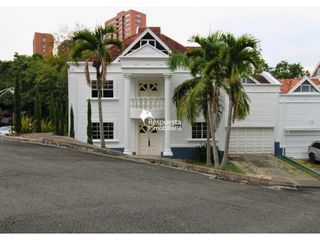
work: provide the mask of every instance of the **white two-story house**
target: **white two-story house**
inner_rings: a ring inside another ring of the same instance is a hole
[[[181,68],[173,72],[167,66],[168,54],[173,51],[183,52],[188,49],[160,32],[160,28],[156,27],[150,28],[140,29],[138,34],[124,41],[126,49],[120,54],[116,49],[111,49],[114,61],[107,69],[107,76],[108,84],[103,85],[102,97],[104,129],[107,147],[129,154],[165,156],[179,158],[186,158],[191,156],[194,148],[206,142],[206,125],[201,117],[192,125],[184,119],[180,129],[148,129],[140,118],[143,111],[150,113],[154,119],[168,122],[176,119],[176,110],[172,100],[174,88],[184,81],[191,78],[189,71]],[[279,142],[277,134],[278,108],[280,83],[267,73],[263,73],[258,79],[246,79],[244,83],[245,88],[251,100],[251,115],[245,120],[234,124],[232,132],[230,151],[234,153],[256,153],[273,154],[275,143]],[[69,99],[69,107],[73,107],[75,119],[75,138],[83,142],[87,142],[87,100],[91,99],[92,113],[93,140],[98,146],[100,142],[98,118],[97,93],[94,68],[90,68],[92,83],[91,88],[87,85],[84,72],[84,64],[76,65],[70,63],[68,83]],[[225,133],[226,119],[225,114],[217,132],[218,149],[223,150]],[[225,110],[228,103],[226,99]]]

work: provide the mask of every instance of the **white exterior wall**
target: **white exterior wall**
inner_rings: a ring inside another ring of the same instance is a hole
[[[278,117],[278,110],[279,98],[280,84],[244,84],[244,88],[250,99],[250,112],[248,117],[243,120],[237,120],[232,124],[232,128],[230,142],[230,153],[237,154],[244,154],[242,153],[251,154],[255,153],[264,154],[273,154],[275,142],[277,141]],[[227,111],[229,102],[226,95],[225,116],[226,120],[228,115]],[[225,120],[225,128],[227,125],[227,121]]]
[[[320,140],[320,93],[312,93],[304,94],[294,93],[292,94],[281,94],[279,104],[279,125],[280,147],[284,149],[290,145],[297,144],[296,147],[297,151],[290,151],[289,149],[284,153],[287,155],[298,158],[307,158],[307,148],[310,143],[315,140]],[[295,144],[293,140],[296,142]]]
[[[84,72],[84,65],[80,63],[80,66],[70,66],[69,71],[69,78],[68,82],[69,90],[69,106],[73,106],[75,121],[75,139],[85,142],[87,141],[87,99],[91,99],[92,118],[92,122],[99,122],[97,98],[91,98],[91,89],[87,84]],[[113,140],[106,140],[107,147],[118,148],[123,148],[123,122],[124,118],[123,113],[120,109],[124,109],[124,99],[121,94],[123,91],[123,81],[122,74],[120,74],[120,68],[118,63],[109,68],[108,71],[108,80],[113,80],[115,88],[113,99],[105,98],[102,99],[103,115],[104,121],[109,122],[114,122],[115,134]],[[91,80],[96,80],[95,69],[90,67],[90,76]],[[100,141],[94,140],[95,144],[99,145]]]
[[[264,84],[244,84],[244,88],[250,99],[250,113],[248,117],[244,120],[240,121],[236,120],[232,127],[276,127],[278,119],[278,107],[279,97],[280,85]],[[227,110],[228,106],[228,99],[226,96],[226,105],[225,109]],[[225,111],[226,116],[227,118],[227,111]]]

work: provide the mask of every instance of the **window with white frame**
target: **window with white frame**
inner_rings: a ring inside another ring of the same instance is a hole
[[[114,139],[114,123],[112,122],[105,122],[103,123],[104,131],[104,138],[107,139]],[[92,138],[95,139],[100,139],[100,126],[99,122],[92,122]]]
[[[113,98],[114,96],[114,84],[113,80],[107,80],[103,85],[101,89],[101,97],[104,98]],[[98,96],[98,89],[97,82],[96,80],[92,80],[91,87],[91,97],[93,98],[97,98]]]
[[[297,93],[301,92],[305,93],[306,92],[317,92],[317,91],[309,82],[305,81],[302,85],[297,88],[294,92],[298,92]]]
[[[193,123],[192,126],[192,139],[206,139],[207,137],[207,124],[204,122],[196,122],[198,123]]]

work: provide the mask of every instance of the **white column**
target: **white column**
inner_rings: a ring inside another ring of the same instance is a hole
[[[124,96],[123,94],[124,102],[124,135],[125,143],[124,154],[132,155],[132,153],[130,149],[130,120],[131,122],[130,113],[130,95],[131,83],[130,74],[125,74],[124,77]]]
[[[165,121],[167,122],[171,120],[171,79],[171,75],[167,74],[169,75],[164,75],[165,81]],[[173,154],[171,148],[171,141],[170,130],[165,130],[165,138],[164,147],[163,156],[173,156]]]

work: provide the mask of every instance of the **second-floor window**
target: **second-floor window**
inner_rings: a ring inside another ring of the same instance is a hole
[[[193,123],[192,126],[192,139],[206,139],[207,137],[207,124],[204,122],[196,122],[198,123]]]
[[[103,84],[101,91],[101,97],[104,98],[113,98],[114,96],[114,84],[113,80],[107,80],[107,82]],[[96,80],[92,80],[91,89],[91,97],[93,98],[97,98],[98,96],[98,91],[97,82]]]

